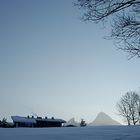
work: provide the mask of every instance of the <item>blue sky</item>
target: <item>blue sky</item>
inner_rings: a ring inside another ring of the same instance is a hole
[[[43,116],[63,118],[67,120],[73,117],[75,117],[79,122],[82,117],[88,122],[92,121],[101,110],[119,121],[122,120],[116,114],[116,103],[124,93],[131,90],[135,90],[139,91],[140,83],[139,73],[140,65],[140,60],[135,58],[128,61],[125,53],[116,49],[112,40],[107,40],[103,38],[109,34],[109,27],[105,27],[101,24],[86,23],[80,20],[81,12],[78,8],[73,6],[73,0],[10,0],[0,0],[0,80],[0,110],[1,114],[0,118],[5,117],[9,119],[11,115],[31,115],[34,113]]]

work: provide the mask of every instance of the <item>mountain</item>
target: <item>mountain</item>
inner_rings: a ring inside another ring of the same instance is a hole
[[[120,123],[114,120],[109,116],[103,112],[100,112],[92,123],[89,124],[90,126],[97,125],[95,126],[100,125],[122,125]]]
[[[71,125],[76,126],[80,126],[80,124],[74,120],[76,119],[74,118],[72,118],[64,124],[66,126]]]

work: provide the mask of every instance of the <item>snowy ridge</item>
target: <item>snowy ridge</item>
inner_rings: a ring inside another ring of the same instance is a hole
[[[63,125],[65,126],[71,125],[76,126],[80,126],[80,124],[74,120],[76,119],[74,118],[72,118]]]

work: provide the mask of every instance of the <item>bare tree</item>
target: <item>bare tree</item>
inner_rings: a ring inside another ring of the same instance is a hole
[[[131,58],[135,56],[140,57],[140,0],[76,0],[75,5],[77,6],[84,11],[83,16],[83,20],[88,21],[92,21],[95,23],[99,23],[100,21],[104,21],[111,20],[111,28],[112,26],[111,33],[111,38],[116,40],[118,42],[116,42],[119,48],[129,53],[129,58]]]
[[[120,100],[117,104],[117,109],[119,113],[120,117],[121,115],[127,122],[129,126],[131,123],[135,125],[135,124],[139,122],[140,118],[140,96],[135,92],[127,92]]]
[[[126,122],[127,120],[128,125],[132,124],[131,123],[130,113],[128,108],[127,104],[124,103],[126,102],[123,102],[122,98],[118,104],[117,102],[117,109],[119,113],[120,117],[121,115]]]

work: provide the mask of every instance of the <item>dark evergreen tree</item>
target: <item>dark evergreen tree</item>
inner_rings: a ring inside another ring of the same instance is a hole
[[[81,119],[80,125],[81,127],[86,126],[86,124],[84,120],[85,119]]]

